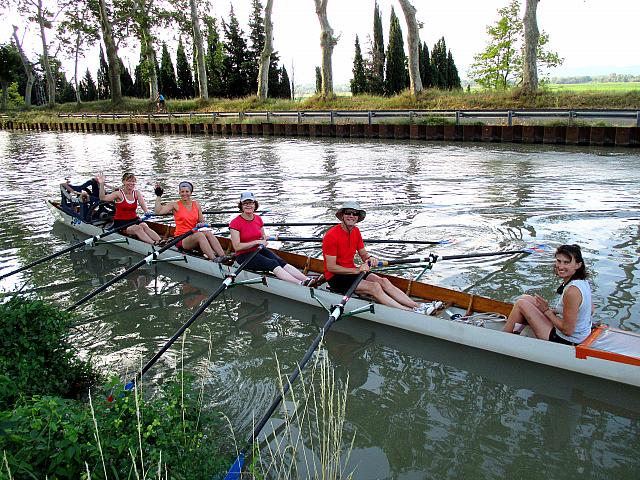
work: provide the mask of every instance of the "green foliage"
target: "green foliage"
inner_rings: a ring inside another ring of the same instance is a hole
[[[177,98],[178,92],[174,67],[165,42],[163,42],[160,69],[158,81],[159,83],[159,92],[163,94],[167,98]]]
[[[109,67],[105,59],[104,53],[101,45],[100,44],[99,62],[99,66],[97,74],[97,79],[98,99],[110,99],[110,86],[109,71]]]
[[[385,90],[388,95],[396,94],[406,88],[408,79],[407,70],[407,61],[404,50],[404,44],[402,32],[398,19],[392,6],[390,19],[389,42],[387,50],[386,67]]]
[[[133,96],[139,98],[149,98],[149,77],[146,57],[144,53],[144,48],[141,48],[139,63],[135,68],[134,73],[135,78],[133,88]]]
[[[317,94],[321,92],[322,84],[322,78],[321,69],[318,65],[315,68],[315,93]]]
[[[367,91],[373,94],[382,95],[384,94],[385,53],[381,14],[376,0],[374,7],[373,32],[373,40],[369,54],[367,73]]]
[[[225,57],[223,44],[220,41],[215,18],[208,17],[204,19],[208,29],[207,39],[207,43],[205,59],[205,65],[207,73],[208,89],[209,96],[214,97],[221,97],[224,93],[223,77],[224,69],[224,57]]]
[[[361,94],[367,92],[367,87],[364,61],[362,55],[358,37],[356,34],[355,45],[355,53],[353,67],[353,77],[350,82],[350,88],[353,95]]]
[[[180,37],[176,57],[176,63],[177,75],[176,79],[177,87],[177,98],[187,99],[188,98],[193,98],[195,93],[193,75],[188,61],[186,56],[182,40]]]
[[[250,86],[249,75],[251,62],[248,52],[247,42],[244,36],[244,32],[240,27],[232,5],[231,7],[228,23],[223,20],[222,24],[225,34],[226,40],[224,44],[226,55],[223,62],[224,66],[223,83],[226,87],[225,92],[225,96],[232,97],[241,97],[250,94]]]
[[[97,88],[88,68],[85,74],[79,85],[80,96],[83,101],[93,101],[97,100]]]
[[[265,40],[265,31],[263,15],[263,7],[260,0],[251,0],[252,7],[249,22],[249,38],[250,42],[248,71],[250,87],[251,91],[255,92],[257,91],[260,56],[264,48]],[[269,82],[269,89],[271,89],[271,82]]]
[[[507,6],[498,10],[500,18],[495,25],[487,27],[489,42],[484,51],[474,56],[474,62],[470,67],[469,75],[473,80],[484,88],[497,89],[505,89],[513,85],[520,85],[523,77],[524,43],[524,29],[523,22],[520,16],[520,0],[511,0]],[[543,68],[550,68],[560,65],[563,61],[557,53],[547,51],[545,47],[549,40],[548,34],[543,31],[540,34],[537,50],[537,61],[539,77],[543,76]]]
[[[94,381],[97,376],[90,364],[75,359],[68,340],[67,322],[70,315],[40,301],[14,298],[0,306],[0,347],[0,408],[7,409],[15,403],[34,395],[57,395],[67,397],[74,396],[83,391]]]
[[[122,94],[125,96],[135,96],[134,84],[133,80],[129,71],[125,66],[121,58],[118,58],[120,69],[120,78]]]
[[[187,388],[183,393],[179,379],[167,383],[160,393],[149,399],[142,399],[138,390],[116,395],[113,402],[106,401],[108,392],[102,393],[92,401],[94,411],[85,403],[47,396],[34,397],[13,410],[0,412],[0,451],[6,452],[8,463],[14,478],[86,478],[86,463],[93,479],[103,479],[105,468],[108,478],[139,478],[157,471],[168,472],[170,478],[185,479],[211,478],[214,474],[222,472],[231,463],[231,456],[221,454],[219,430],[223,428],[219,416],[202,409],[195,391]]]
[[[280,77],[279,75],[280,85],[279,98],[290,99],[291,97],[291,85],[286,68],[283,65],[280,70]]]
[[[430,88],[434,86],[434,75],[433,70],[430,59],[429,52],[426,42],[424,42],[419,50],[419,62],[421,81],[424,88]]]

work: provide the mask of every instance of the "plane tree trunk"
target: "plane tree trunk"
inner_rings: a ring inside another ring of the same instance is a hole
[[[114,39],[112,24],[107,12],[106,0],[98,0],[99,6],[99,10],[100,22],[103,39],[106,49],[107,59],[109,66],[111,99],[114,104],[121,103],[123,99],[122,94],[120,78],[120,64],[118,56],[118,51],[116,43]]]
[[[408,62],[410,82],[410,91],[412,95],[416,96],[419,92],[423,90],[423,87],[420,75],[419,60],[420,41],[419,32],[420,26],[416,19],[416,10],[409,0],[399,0],[402,9],[404,14],[408,30]]]
[[[321,87],[321,96],[328,97],[333,95],[332,60],[333,47],[337,44],[338,38],[334,36],[333,31],[329,24],[326,11],[327,4],[328,0],[315,0],[316,11],[321,27],[320,41],[322,54],[321,71],[322,82]]]
[[[31,98],[33,85],[35,81],[35,78],[33,66],[27,57],[23,50],[22,45],[17,35],[17,31],[18,27],[14,25],[13,28],[13,37],[21,59],[27,80],[24,98],[26,110],[31,108]]]
[[[268,95],[268,77],[271,55],[273,52],[273,26],[271,18],[273,0],[267,0],[264,19],[265,31],[265,43],[260,57],[260,61],[258,77],[258,90],[257,94],[259,98],[266,99]]]
[[[523,68],[523,78],[522,91],[526,94],[531,94],[537,92],[538,88],[537,59],[537,51],[540,35],[537,23],[537,5],[539,0],[526,0],[525,12],[523,22],[524,26],[525,42]]]

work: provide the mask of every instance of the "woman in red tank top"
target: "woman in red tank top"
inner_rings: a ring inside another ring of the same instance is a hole
[[[138,218],[136,211],[137,211],[138,204],[146,214],[148,209],[144,198],[140,192],[135,189],[137,179],[132,173],[125,173],[122,178],[123,186],[120,188],[108,194],[105,193],[105,176],[101,173],[95,177],[99,185],[99,196],[101,201],[115,201],[116,210],[113,227],[116,228],[132,221]],[[128,227],[124,232],[135,237],[144,242],[154,244],[160,240],[160,236],[145,223],[141,223]]]
[[[154,212],[158,215],[173,213],[176,226],[173,236],[178,236],[194,228],[200,223],[205,223],[200,205],[194,200],[191,197],[193,190],[193,185],[189,182],[184,181],[179,183],[179,190],[180,200],[169,202],[165,204],[161,203],[162,188],[156,184],[156,195]],[[178,245],[186,250],[191,250],[197,247],[211,260],[219,262],[224,259],[224,251],[219,242],[211,231],[198,231],[182,240]]]

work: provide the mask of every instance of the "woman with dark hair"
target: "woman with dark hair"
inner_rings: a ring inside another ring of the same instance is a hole
[[[138,218],[136,211],[139,204],[144,213],[149,212],[143,196],[136,188],[137,179],[133,173],[125,173],[122,177],[123,186],[110,193],[105,193],[105,176],[101,173],[95,177],[99,188],[99,196],[100,200],[108,202],[115,201],[115,214],[113,218],[113,228],[118,228]],[[147,243],[154,244],[160,240],[160,236],[145,223],[143,222],[130,226],[124,232],[136,237],[140,240]]]
[[[260,245],[267,245],[266,235],[263,226],[263,222],[260,216],[255,213],[259,205],[252,192],[243,192],[240,197],[240,201],[238,205],[241,214],[232,220],[229,225],[231,242],[236,253],[236,261],[241,264]],[[270,271],[279,279],[298,284],[308,285],[312,280],[269,250],[264,248],[253,258],[247,266],[248,269],[258,271]]]
[[[174,233],[175,237],[180,236],[204,222],[203,214],[200,206],[198,202],[192,199],[193,186],[191,182],[185,181],[179,183],[179,192],[180,200],[176,201],[172,201],[165,204],[160,203],[163,190],[158,183],[155,189],[156,196],[154,210],[157,215],[173,213],[176,226]],[[205,254],[208,259],[219,263],[225,260],[224,251],[218,240],[211,231],[198,231],[184,239],[177,244],[178,247],[188,251],[198,247]]]
[[[555,308],[551,308],[546,300],[538,295],[524,295],[517,300],[505,324],[504,331],[514,333],[515,324],[529,324],[537,338],[568,345],[577,345],[586,339],[590,334],[592,325],[591,316],[592,312],[591,289],[586,279],[588,275],[585,266],[580,247],[574,244],[558,246],[555,255],[555,273],[564,281],[557,291],[561,296]]]

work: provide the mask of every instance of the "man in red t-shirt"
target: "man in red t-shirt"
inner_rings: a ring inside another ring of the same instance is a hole
[[[360,231],[355,224],[365,219],[366,213],[356,201],[347,201],[336,213],[336,217],[342,222],[328,230],[323,238],[324,274],[332,290],[345,294],[359,273],[370,270],[370,263],[377,263],[366,251]],[[414,301],[401,290],[395,286],[386,278],[371,273],[359,283],[356,292],[372,296],[378,303],[406,310],[413,310],[423,313],[422,305]],[[363,263],[357,267],[354,262],[354,257],[357,252]]]

